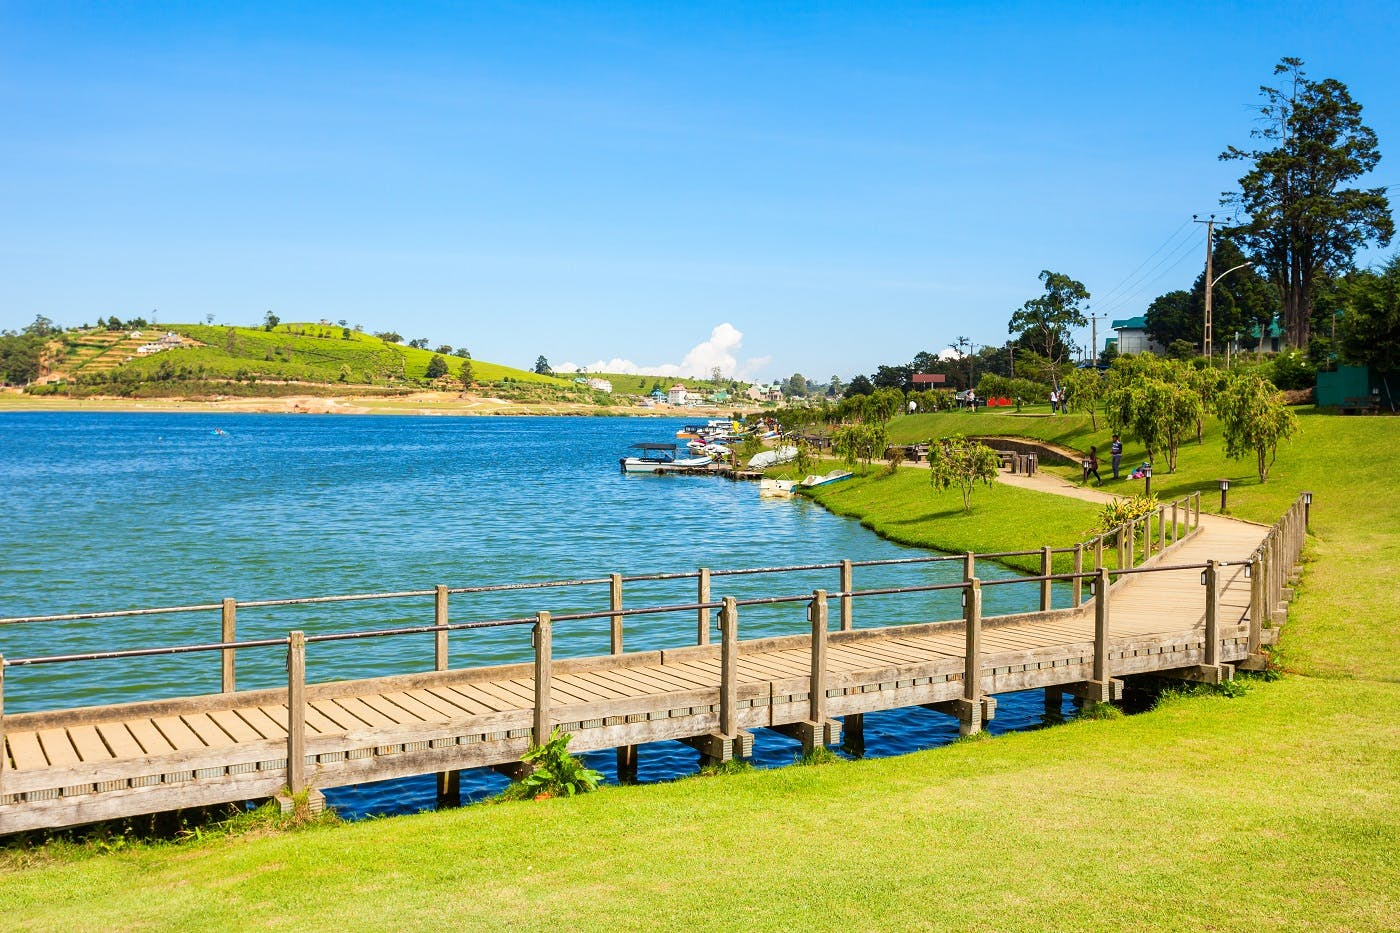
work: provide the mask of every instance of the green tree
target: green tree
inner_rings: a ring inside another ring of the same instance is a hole
[[[533,370],[536,374],[543,375],[553,375],[553,371],[546,357],[542,355],[538,357]]]
[[[1221,422],[1226,455],[1232,459],[1242,459],[1252,454],[1256,456],[1258,473],[1261,483],[1267,482],[1267,475],[1276,457],[1278,443],[1292,436],[1297,427],[1297,419],[1285,403],[1282,393],[1257,373],[1245,373],[1233,377],[1218,398],[1216,410]]]
[[[468,358],[463,359],[459,372],[459,378],[464,388],[470,388],[474,383],[474,371],[472,361]]]
[[[264,330],[270,332],[276,328],[280,322],[280,317],[275,314],[270,310],[265,313],[264,324]]]
[[[430,380],[436,379],[447,374],[449,370],[445,357],[440,354],[434,354],[427,365],[426,372],[426,378]]]
[[[1155,463],[1159,454],[1165,454],[1169,472],[1174,472],[1180,443],[1203,415],[1204,407],[1200,396],[1187,385],[1182,364],[1144,354],[1133,358],[1119,358],[1110,377],[1111,387],[1103,399],[1108,423],[1113,430],[1142,442],[1151,461]]]
[[[1093,430],[1097,431],[1097,412],[1107,390],[1106,381],[1096,369],[1075,369],[1068,374],[1064,380],[1065,402],[1067,410],[1077,412],[1090,413]]]
[[[1367,271],[1352,276],[1344,288],[1345,309],[1341,317],[1338,336],[1342,357],[1353,364],[1374,367],[1383,372],[1400,372],[1400,254],[1390,260],[1379,273]]]
[[[844,384],[838,375],[833,374],[828,385],[828,395],[832,397],[839,397],[843,394]]]
[[[1158,296],[1148,307],[1145,314],[1145,329],[1148,336],[1163,346],[1169,346],[1178,340],[1199,345],[1203,328],[1203,319],[1196,317],[1190,292],[1179,289]]]
[[[1308,348],[1313,302],[1320,279],[1350,266],[1356,250],[1371,241],[1387,246],[1395,230],[1384,188],[1358,189],[1344,185],[1372,170],[1380,159],[1377,135],[1361,122],[1361,105],[1352,99],[1346,85],[1334,79],[1308,80],[1299,58],[1284,57],[1273,71],[1283,79],[1281,88],[1262,86],[1261,126],[1250,134],[1268,147],[1247,151],[1231,146],[1219,156],[1223,160],[1243,160],[1252,166],[1239,181],[1240,191],[1224,193],[1221,202],[1243,212],[1246,220],[1221,232],[1239,242],[1261,264],[1281,295],[1285,338],[1290,347]]]
[[[964,512],[971,512],[971,497],[973,489],[978,481],[990,486],[998,473],[998,462],[995,452],[989,447],[960,435],[929,441],[930,484],[941,493],[956,485],[962,494]]]
[[[1022,333],[1026,339],[1034,341],[1037,350],[1055,368],[1068,357],[1070,347],[1069,334],[1071,328],[1088,326],[1082,305],[1091,297],[1083,284],[1065,275],[1044,269],[1039,276],[1045,287],[1045,294],[1024,303],[1021,309],[1014,312],[1009,322],[1010,333]],[[1053,373],[1054,385],[1058,386],[1058,373]]]
[[[785,396],[804,397],[808,394],[808,383],[805,377],[799,373],[795,373],[784,381],[782,388]]]

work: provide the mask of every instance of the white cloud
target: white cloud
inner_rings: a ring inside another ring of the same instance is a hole
[[[652,365],[639,365],[631,360],[622,358],[599,360],[581,367],[573,362],[565,362],[556,367],[556,371],[563,373],[574,372],[581,368],[588,371],[624,374],[640,374],[675,377],[708,377],[714,368],[718,366],[724,376],[746,379],[771,362],[771,356],[747,358],[741,366],[735,354],[742,348],[743,333],[726,321],[714,327],[708,339],[692,347],[684,356],[680,363],[664,363]]]

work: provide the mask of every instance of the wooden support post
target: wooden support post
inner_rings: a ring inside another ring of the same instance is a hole
[[[1167,544],[1167,540],[1165,518],[1166,520],[1166,507],[1164,505],[1159,507],[1157,514],[1158,518],[1158,541],[1159,545],[1158,549],[1159,553],[1166,550]]]
[[[449,770],[436,773],[436,802],[439,809],[460,806],[460,770]],[[445,671],[450,667],[449,634],[445,627],[435,632],[434,657],[434,670]],[[448,588],[444,585],[435,585],[434,626],[443,627],[449,623],[448,604]]]
[[[826,719],[826,681],[827,647],[829,627],[827,592],[819,589],[815,591],[810,608],[812,638],[809,681],[809,719],[814,724],[812,748],[818,746]]]
[[[842,726],[842,749],[857,757],[863,757],[865,747],[863,714],[848,714],[843,717]]]
[[[1062,717],[1064,692],[1060,687],[1047,687],[1044,691],[1044,711],[1046,715],[1057,718]]]
[[[980,680],[981,676],[980,642],[982,593],[979,579],[972,578],[965,589],[965,636],[964,701],[960,706],[960,735],[980,733],[982,725]]]
[[[710,608],[702,608],[697,611],[697,645],[710,645],[712,617]],[[711,569],[701,567],[698,572],[697,602],[703,604],[711,602]]]
[[[1200,524],[1201,495],[1198,489],[1193,495],[1194,501],[1194,520],[1192,528],[1198,528]]]
[[[1040,611],[1049,611],[1052,607],[1052,582],[1048,579],[1043,579],[1040,584]],[[1043,546],[1041,558],[1041,576],[1047,577],[1052,573],[1053,563],[1052,549],[1048,546]]]
[[[737,663],[738,658],[737,637],[738,611],[734,597],[725,597],[719,618],[721,638],[720,730],[722,734],[731,737],[737,735],[737,688],[738,684]]]
[[[1135,563],[1135,550],[1136,522],[1133,520],[1129,520],[1126,525],[1127,532],[1126,537],[1126,568],[1132,568]]]
[[[1103,558],[1104,546],[1104,537],[1101,533],[1095,540],[1094,545],[1094,569],[1097,570],[1104,566]]]
[[[1172,501],[1172,544],[1175,545],[1179,539],[1178,501]]]
[[[637,747],[633,745],[627,745],[616,748],[616,764],[619,783],[635,783],[637,768]],[[612,615],[610,619],[610,652],[615,655],[623,653],[623,615]],[[619,613],[623,607],[623,581],[620,573],[612,573],[609,577],[609,591],[610,609]],[[708,634],[707,619],[700,631],[704,634]],[[707,578],[704,585],[708,585]]]
[[[221,641],[227,645],[236,641],[236,600],[225,597],[222,601]],[[236,662],[236,649],[225,648],[221,650],[221,688],[224,693],[234,692],[236,688],[235,666]]]
[[[1152,513],[1149,512],[1143,516],[1143,533],[1144,537],[1143,548],[1143,561],[1145,562],[1151,557],[1152,551]]]
[[[1093,681],[1103,685],[1109,680],[1108,647],[1110,620],[1110,580],[1107,568],[1098,568],[1095,579],[1095,634],[1093,668]]]
[[[1072,589],[1073,606],[1078,608],[1082,603],[1083,580],[1077,575],[1083,572],[1084,566],[1084,549],[1082,543],[1075,543],[1073,557],[1073,571],[1076,575],[1073,580]]]
[[[1126,546],[1126,524],[1120,524],[1116,529],[1115,538],[1117,561],[1117,566],[1121,568],[1125,566],[1127,553]]]
[[[539,611],[534,629],[534,711],[532,741],[535,746],[543,746],[550,740],[550,709],[552,682],[552,633],[551,616],[548,611]]]
[[[446,671],[449,667],[449,633],[444,627],[435,632],[435,671]],[[443,627],[447,625],[449,620],[448,609],[448,588],[444,585],[436,585],[435,590],[435,601],[434,626]]]
[[[847,595],[840,598],[840,631],[850,631],[853,627],[853,597]],[[839,585],[842,593],[850,593],[853,589],[853,569],[852,562],[848,559],[841,560]]]
[[[965,553],[964,558],[964,570],[963,577],[964,581],[969,581],[975,578],[976,574],[976,554],[970,551]]]
[[[1208,666],[1219,665],[1220,641],[1218,623],[1218,570],[1216,560],[1209,559],[1204,573],[1206,590],[1205,601],[1205,629],[1204,664]]]
[[[623,616],[613,614],[610,618],[610,654],[622,654],[623,646]],[[623,608],[622,599],[622,578],[620,573],[612,573],[609,577],[609,587],[610,609],[618,613]]]
[[[287,716],[287,788],[293,796],[306,790],[305,762],[306,670],[306,645],[304,631],[291,631],[288,635],[287,670],[288,675]]]

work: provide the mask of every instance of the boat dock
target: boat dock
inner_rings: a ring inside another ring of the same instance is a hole
[[[932,555],[893,560],[652,575],[357,595],[1,619],[6,626],[179,612],[207,612],[220,637],[204,643],[0,660],[0,835],[210,804],[309,794],[314,802],[322,788],[435,772],[443,799],[451,798],[459,769],[490,767],[519,775],[522,755],[557,727],[574,735],[571,751],[618,748],[620,772],[635,768],[638,745],[665,740],[685,741],[714,762],[748,754],[755,728],[778,729],[811,748],[861,732],[865,713],[919,704],[956,717],[963,734],[976,733],[995,715],[996,694],[1036,688],[1057,704],[1066,692],[1096,702],[1120,696],[1124,677],[1147,674],[1213,682],[1229,679],[1236,668],[1261,669],[1283,615],[1305,534],[1309,495],[1300,498],[1272,528],[1199,514],[1199,492],[1134,523],[1068,548],[983,555]],[[102,706],[4,714],[5,672],[40,665],[66,666],[175,654],[205,657],[220,671],[222,692]],[[239,641],[236,628],[239,608],[419,597],[434,608],[422,625]],[[318,683],[307,682],[306,658],[323,644],[430,635],[434,642],[433,668],[416,673]],[[515,589],[523,600],[544,587],[607,590],[607,605],[597,611],[453,622],[447,614],[450,595]],[[514,626],[530,629],[534,659],[520,664],[448,669],[448,638]],[[859,590],[854,576],[862,566],[920,564],[961,561],[960,581]],[[907,599],[913,613],[937,590],[962,593],[961,616],[896,624],[861,611],[867,596]],[[625,624],[634,617],[679,614],[694,620],[689,636],[662,650],[627,651]],[[685,604],[623,608],[622,594],[629,580],[694,579],[697,599]],[[572,624],[608,619],[608,653],[555,660],[555,632]],[[286,657],[286,684],[268,689],[238,689],[235,676],[239,657],[262,650]],[[1028,586],[1040,595],[1038,611],[984,618],[982,593],[992,586]],[[794,635],[743,638],[746,608],[760,605],[791,610]],[[1040,572],[992,581],[977,578],[979,561],[1038,554]],[[727,576],[765,574],[774,579],[768,595],[744,599],[714,596]],[[831,570],[834,588],[792,595],[785,572]],[[1072,588],[1071,606],[1052,609],[1051,586],[1058,581]]]

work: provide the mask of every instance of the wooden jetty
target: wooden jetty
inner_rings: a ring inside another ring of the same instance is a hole
[[[1041,573],[1001,580],[979,580],[977,562],[1013,555],[942,555],[895,560],[623,577],[513,587],[608,585],[609,607],[602,611],[452,623],[446,615],[449,595],[512,587],[473,587],[323,600],[431,595],[435,604],[434,624],[387,630],[237,641],[235,627],[238,607],[316,602],[306,599],[0,620],[3,625],[190,610],[218,611],[223,637],[214,643],[60,656],[3,658],[0,669],[0,834],[197,806],[308,793],[316,800],[322,788],[428,773],[450,794],[459,769],[489,766],[520,774],[522,755],[557,727],[574,735],[571,751],[618,748],[620,770],[635,769],[637,745],[663,740],[686,741],[714,761],[748,754],[754,728],[778,729],[811,747],[840,741],[842,730],[860,730],[864,713],[919,704],[958,717],[962,733],[977,732],[994,714],[997,693],[1044,687],[1051,702],[1066,692],[1098,702],[1118,697],[1125,677],[1149,673],[1218,683],[1239,668],[1260,668],[1282,617],[1306,528],[1307,493],[1271,528],[1200,515],[1198,493],[1128,526],[1067,549],[1038,549]],[[179,653],[211,653],[221,661],[223,693],[5,716],[3,671],[19,667]],[[307,644],[434,633],[435,670],[367,679],[309,684],[305,676]],[[510,625],[533,627],[533,662],[446,670],[449,632]],[[854,628],[855,608],[865,597],[928,593],[937,590],[961,590],[965,609],[958,619]],[[822,569],[838,571],[838,590],[745,599],[711,598],[713,584],[726,575]],[[953,583],[863,590],[853,588],[854,569],[875,564],[915,564],[943,560],[963,561],[962,580]],[[695,613],[695,643],[654,651],[624,651],[623,630],[627,617],[678,612]],[[287,652],[287,684],[274,689],[236,690],[234,676],[237,653],[270,648]],[[698,599],[687,605],[621,608],[625,581],[694,577]],[[611,654],[554,660],[554,626],[609,618]],[[756,605],[791,606],[803,633],[759,639],[741,637],[743,609]],[[989,586],[1038,586],[1040,611],[984,618],[981,595]],[[1072,586],[1072,606],[1051,609],[1051,584],[1059,580]],[[711,641],[713,614],[719,616],[719,642]]]

